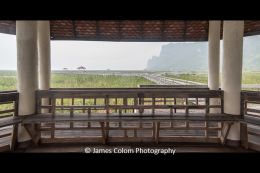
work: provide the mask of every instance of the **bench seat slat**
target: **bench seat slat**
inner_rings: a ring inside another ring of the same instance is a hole
[[[109,105],[109,108],[114,109],[137,109],[141,108],[148,109],[154,108],[156,109],[160,109],[164,108],[167,109],[173,108],[180,109],[188,108],[193,109],[202,109],[208,106],[204,105],[153,105],[126,105],[128,106],[120,105]],[[89,105],[79,106],[75,106],[71,105],[69,106],[55,106],[56,110],[62,109],[65,110],[69,110],[73,108],[75,110],[81,110],[84,108],[89,109],[87,108],[96,109],[105,109],[106,107],[106,105],[93,105],[87,106]],[[207,107],[214,108],[221,108],[221,106],[219,105],[211,105]],[[53,106],[40,106],[40,108],[50,108]]]
[[[21,123],[23,119],[22,117],[10,117],[5,119],[3,119],[5,118],[1,119],[0,123],[0,127],[3,127],[17,124]]]
[[[50,122],[48,123],[57,122],[70,122],[77,121],[98,122],[103,122],[118,121],[116,122],[125,121],[156,121],[154,122],[164,121],[168,122],[169,121],[182,121],[180,120],[187,121],[217,121],[215,122],[222,121],[226,121],[231,122],[240,120],[235,116],[220,114],[216,115],[206,116],[202,114],[198,114],[190,116],[185,116],[185,114],[178,114],[170,116],[166,114],[154,115],[148,114],[138,115],[131,114],[127,114],[120,116],[118,114],[107,116],[103,114],[94,114],[91,116],[78,115],[76,114],[72,117],[68,116],[70,115],[59,114],[54,117],[51,116],[53,115],[47,114],[38,114],[40,115],[36,115],[30,116],[25,118],[22,123],[24,124]]]
[[[260,118],[253,117],[247,116],[245,116],[244,119],[244,123],[252,124],[253,125],[260,126]]]

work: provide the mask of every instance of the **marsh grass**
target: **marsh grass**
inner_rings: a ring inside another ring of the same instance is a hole
[[[130,76],[126,76],[106,75],[97,75],[77,74],[52,74],[51,82],[51,86],[54,88],[121,88],[136,87],[140,84],[154,84],[154,83],[142,77]]]
[[[54,88],[125,88],[136,87],[141,84],[154,84],[154,83],[142,77],[128,76],[105,75],[100,75],[78,74],[73,74],[51,73],[51,87]],[[0,71],[0,91],[9,90],[17,90],[17,85],[16,87],[17,82],[16,71]],[[83,103],[82,99],[74,99],[74,105],[82,105]],[[10,109],[10,105],[0,105],[0,110]],[[86,100],[86,105],[93,105],[94,103],[93,99]],[[97,99],[97,105],[101,105],[104,103],[104,99]],[[71,100],[64,100],[64,105],[71,105]],[[119,99],[118,104],[124,103]],[[57,102],[58,106],[60,103],[60,99]],[[111,104],[115,104],[115,101],[112,101]],[[2,115],[4,114],[0,114],[0,116]]]
[[[51,73],[51,87],[56,88],[121,88],[136,87],[141,84],[145,85],[146,84],[154,84],[154,83],[142,77],[128,76],[104,75],[75,74],[61,73]],[[1,70],[0,73],[0,91],[7,90],[16,90],[17,79],[15,71],[5,71]],[[187,80],[199,82],[207,84],[207,74],[203,73],[199,74],[193,73],[182,73],[184,74],[172,75],[166,74],[167,77],[177,78]],[[260,84],[260,72],[244,72],[242,76],[242,84]],[[0,105],[0,110],[12,109],[12,105],[2,104],[4,105]],[[80,99],[74,99],[74,105],[82,105],[83,101]],[[87,105],[94,105],[94,100],[89,99],[84,103]],[[100,105],[104,104],[104,99],[98,99],[96,104]],[[118,98],[117,102],[118,106],[123,104],[123,99]],[[71,100],[64,100],[64,105],[71,105]],[[129,99],[128,102],[129,105],[134,104],[133,99]],[[115,100],[110,100],[110,105],[115,105]],[[259,89],[249,89],[252,90],[259,91]],[[59,105],[61,101],[57,101],[57,105]],[[183,102],[182,100],[177,102]],[[170,105],[171,103],[166,102]]]

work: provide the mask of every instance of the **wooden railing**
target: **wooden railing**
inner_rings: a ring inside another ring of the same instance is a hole
[[[18,92],[14,91],[3,91],[1,92],[0,93],[0,151],[6,151],[13,150],[17,141],[17,134],[18,126],[17,124],[13,124],[13,117],[17,117],[18,115],[18,100],[19,96]]]
[[[241,140],[242,144],[245,148],[249,148],[260,151],[260,92],[252,91],[245,91],[241,92],[241,112],[243,121],[241,124]]]
[[[105,88],[98,89],[98,88],[79,89],[65,88],[61,89],[55,88],[48,90],[36,91],[37,101],[37,114],[38,118],[25,120],[24,123],[29,123],[46,122],[44,123],[38,123],[37,130],[40,134],[41,143],[58,142],[96,142],[105,140],[109,142],[201,142],[206,142],[221,143],[221,133],[223,129],[223,119],[231,124],[234,120],[233,118],[223,114],[223,91],[219,90],[204,90],[200,89],[149,88],[115,88],[111,89]],[[212,98],[218,100],[218,104],[210,106],[209,102]],[[211,113],[211,109],[218,110],[219,114]],[[45,118],[50,116],[54,118],[49,119]],[[106,139],[103,138],[106,134]]]

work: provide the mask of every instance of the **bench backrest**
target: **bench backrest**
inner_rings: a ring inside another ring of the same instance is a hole
[[[241,123],[241,130],[240,128],[241,134],[241,143],[244,147],[259,151],[260,151],[260,129],[259,131],[260,125],[260,92],[254,91],[242,91],[241,94],[241,112],[243,123]]]
[[[17,124],[12,124],[12,121],[13,117],[19,116],[18,115],[19,93],[16,91],[1,91],[0,94],[0,152],[2,151],[6,151],[13,150],[16,144],[18,131],[18,127]]]
[[[219,90],[203,90],[194,88],[192,89],[156,88],[84,88],[80,89],[59,89],[41,90],[36,92],[37,98],[37,112],[41,113],[43,109],[54,115],[58,112],[68,113],[73,115],[75,113],[85,113],[89,114],[94,113],[106,113],[104,114],[116,113],[120,114],[127,113],[137,113],[141,114],[150,111],[151,114],[156,114],[157,111],[169,112],[170,114],[177,113],[184,113],[189,114],[200,111],[206,114],[210,114],[210,109],[219,109],[219,113],[223,112],[223,91]],[[218,105],[210,105],[208,101],[212,98],[219,100]],[[49,103],[46,105],[42,104],[44,99],[48,99]]]
[[[13,116],[18,116],[19,93],[16,91],[1,91],[0,94],[0,119],[3,118]]]
[[[242,118],[249,118],[247,119],[254,118],[253,123],[257,123],[257,121],[259,126],[260,124],[260,92],[252,91],[245,91],[241,92],[241,112]]]

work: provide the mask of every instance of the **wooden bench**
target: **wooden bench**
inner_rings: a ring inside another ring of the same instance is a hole
[[[260,92],[252,91],[242,91],[241,94],[241,112],[242,116],[241,123],[240,128],[241,126],[241,134],[240,132],[241,144],[242,146],[247,149],[249,148],[255,150],[260,151],[260,142],[259,144],[260,138]],[[250,140],[249,138],[250,135]]]
[[[126,115],[122,116],[114,115],[108,116],[95,114],[95,116],[88,117],[88,116],[75,115],[72,117],[65,115],[60,114],[53,117],[52,115],[44,114],[40,114],[40,115],[28,117],[23,120],[23,124],[26,124],[26,127],[36,145],[39,142],[40,138],[33,130],[32,126],[28,126],[28,124],[49,123],[58,123],[65,122],[63,123],[70,122],[70,123],[77,122],[96,122],[100,123],[100,128],[104,145],[107,141],[109,130],[110,129],[105,127],[105,123],[116,122],[120,123],[123,122],[137,122],[135,121],[144,122],[151,122],[155,123],[154,131],[156,135],[155,136],[155,142],[158,143],[159,136],[158,131],[160,127],[160,123],[165,122],[179,121],[198,122],[204,121],[207,122],[226,122],[229,126],[235,122],[233,121],[240,121],[236,116],[228,115],[217,114],[207,117],[199,115],[190,117],[186,117],[182,115],[175,115],[171,117],[167,116],[158,115],[154,116],[147,115],[139,116],[135,116],[131,114]],[[226,139],[228,132],[226,132],[224,139]]]
[[[109,142],[205,142],[224,143],[229,132],[230,127],[235,121],[239,121],[239,117],[228,115],[223,113],[223,91],[219,90],[214,91],[210,90],[193,89],[155,88],[128,88],[96,89],[55,89],[36,91],[37,105],[37,114],[27,117],[21,122],[25,127],[32,138],[35,144],[41,143],[58,142],[91,142],[95,141],[104,143]],[[94,130],[93,134],[99,132],[100,136],[90,137],[85,137],[87,130]],[[217,99],[220,103],[216,105],[209,105],[210,99]],[[219,113],[210,113],[212,109],[218,109]],[[73,137],[66,137],[70,131]],[[48,104],[43,104],[44,100],[48,100]],[[224,134],[218,135],[224,131]],[[225,126],[226,130],[222,130]],[[46,135],[41,135],[46,132]]]
[[[8,142],[8,146],[7,144],[3,146],[1,144],[0,148],[7,148],[13,151],[17,142],[18,124],[21,123],[23,118],[19,117],[18,116],[19,93],[16,91],[3,91],[1,92],[0,93],[0,143],[4,138],[9,137],[10,137],[10,141]],[[8,128],[10,129],[5,129]]]

